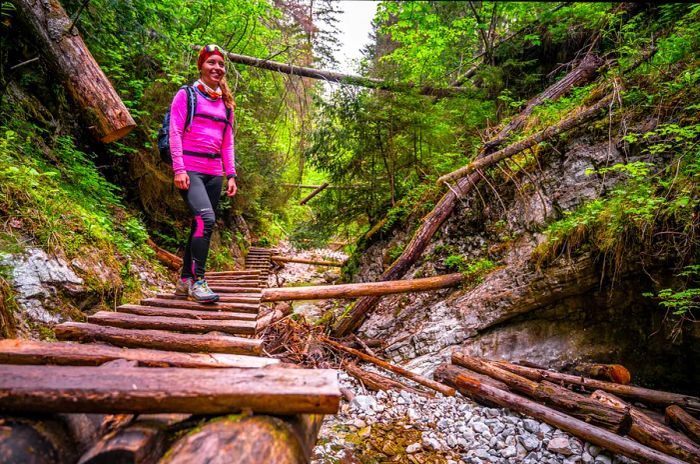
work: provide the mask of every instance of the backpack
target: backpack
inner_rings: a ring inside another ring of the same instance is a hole
[[[169,108],[165,113],[162,126],[158,131],[157,138],[157,144],[162,160],[167,163],[172,163],[172,159],[170,150],[169,135],[169,129],[171,108]],[[189,85],[184,85],[179,89],[185,89],[187,96],[187,113],[185,123],[183,129],[183,133],[190,126],[196,114],[197,98],[196,93],[193,87]],[[230,122],[231,112],[231,108],[226,108],[226,118],[223,131],[225,132]],[[199,115],[203,117],[211,118],[211,116],[205,115]],[[215,119],[221,121],[218,117]]]

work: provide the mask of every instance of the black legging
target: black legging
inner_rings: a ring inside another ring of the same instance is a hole
[[[187,171],[190,181],[189,190],[180,190],[181,195],[187,204],[194,217],[192,223],[190,235],[186,246],[181,277],[194,279],[204,277],[206,262],[210,244],[210,240],[216,217],[216,211],[221,193],[223,176],[217,176],[191,171]]]

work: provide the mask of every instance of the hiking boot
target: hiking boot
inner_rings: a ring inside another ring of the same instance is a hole
[[[200,279],[192,283],[189,287],[189,298],[195,301],[202,303],[213,303],[219,300],[219,296],[210,289],[204,279]]]
[[[192,279],[188,278],[182,279],[183,278],[178,278],[176,285],[175,291],[175,295],[180,296],[189,296],[189,289],[192,283]]]

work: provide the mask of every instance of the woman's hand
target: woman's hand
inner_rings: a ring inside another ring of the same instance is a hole
[[[230,197],[235,195],[237,191],[237,187],[236,182],[234,177],[232,177],[228,179],[226,194],[226,195]]]
[[[181,190],[188,190],[190,185],[190,181],[189,177],[187,173],[179,173],[174,175],[174,183],[177,188]]]

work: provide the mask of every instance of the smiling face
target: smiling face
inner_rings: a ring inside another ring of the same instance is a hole
[[[207,58],[202,65],[200,71],[200,79],[208,86],[214,90],[218,87],[221,80],[225,75],[225,63],[223,58],[217,54],[213,54]]]

